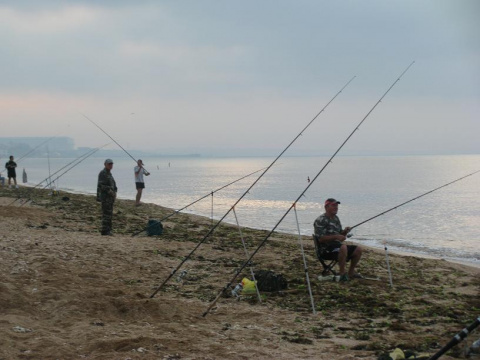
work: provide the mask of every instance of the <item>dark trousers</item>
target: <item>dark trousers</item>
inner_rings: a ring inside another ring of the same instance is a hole
[[[112,229],[113,206],[114,202],[114,198],[112,197],[108,197],[102,201],[102,233],[106,233],[111,231]]]

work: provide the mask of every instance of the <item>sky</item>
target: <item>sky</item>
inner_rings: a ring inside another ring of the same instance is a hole
[[[82,113],[94,121],[126,149],[172,154],[198,153],[207,156],[270,156],[281,152],[352,77],[356,77],[289,149],[288,155],[328,155],[333,153],[356,127],[411,62],[416,61],[383,99],[342,149],[343,155],[480,154],[480,1],[476,0],[289,0],[271,0],[87,1],[0,1],[0,86],[1,136],[70,136],[77,146],[99,147],[109,141],[105,134],[86,120]]]

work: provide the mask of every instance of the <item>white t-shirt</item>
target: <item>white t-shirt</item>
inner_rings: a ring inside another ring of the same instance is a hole
[[[140,168],[139,166],[135,166],[134,168],[135,182],[145,183],[144,182],[144,180],[143,175],[147,173],[145,169],[142,168],[138,174],[137,176],[137,172]]]

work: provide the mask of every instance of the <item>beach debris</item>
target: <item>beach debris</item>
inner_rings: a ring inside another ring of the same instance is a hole
[[[389,353],[385,353],[379,356],[377,360],[400,360],[407,359],[425,360],[429,359],[429,355],[425,354],[415,354],[413,351],[407,350],[404,351],[399,348],[395,348],[395,350]]]
[[[235,297],[239,297],[239,296],[243,289],[243,285],[241,281],[240,283],[235,286],[235,287],[231,292],[232,296]]]
[[[33,330],[28,328],[25,328],[20,326],[16,326],[12,328],[13,331],[19,333],[26,333],[33,332]]]
[[[181,282],[183,278],[187,275],[187,270],[182,270],[180,274],[178,275],[176,280],[177,282]]]
[[[181,359],[181,356],[177,353],[175,354],[169,354],[164,356],[163,359],[166,360],[177,360]]]
[[[480,354],[480,339],[479,339],[476,341],[470,346],[469,353],[478,354]]]

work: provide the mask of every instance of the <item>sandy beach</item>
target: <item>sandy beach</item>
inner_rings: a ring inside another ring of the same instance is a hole
[[[379,355],[397,347],[420,353],[434,354],[458,332],[480,315],[480,268],[437,260],[390,253],[394,288],[389,285],[384,252],[366,248],[359,269],[362,275],[380,280],[355,280],[345,284],[317,281],[321,266],[315,258],[312,240],[307,237],[303,239],[317,314],[312,314],[298,240],[294,235],[274,234],[254,259],[255,269],[271,270],[284,275],[288,282],[288,291],[262,294],[262,303],[254,296],[242,296],[238,301],[226,293],[205,318],[202,314],[244,261],[244,255],[237,227],[222,224],[183,266],[187,273],[182,279],[173,278],[153,299],[149,296],[206,234],[211,224],[211,219],[180,213],[164,222],[164,235],[156,237],[130,235],[145,227],[149,218],[158,219],[173,211],[150,203],[135,208],[133,200],[117,200],[114,210],[114,237],[99,235],[100,207],[93,196],[65,193],[52,196],[47,191],[17,190],[2,188],[0,192],[0,214],[2,229],[0,233],[0,312],[0,359],[315,359],[377,359]],[[242,228],[250,252],[256,248],[267,232]],[[455,359],[463,348],[461,344],[441,359]],[[18,195],[34,200],[24,205],[21,199],[12,204]],[[465,343],[469,344],[480,337],[478,329]],[[245,269],[237,281],[250,275]]]

